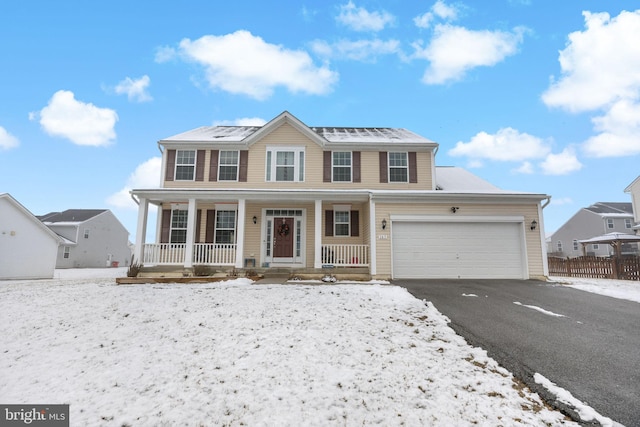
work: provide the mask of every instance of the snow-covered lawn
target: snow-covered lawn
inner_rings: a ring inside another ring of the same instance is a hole
[[[611,297],[633,301],[640,303],[640,281],[617,280],[607,279],[596,279],[568,277],[550,277],[549,280],[578,289]]]
[[[355,426],[370,425],[572,425],[560,413],[547,409],[536,394],[529,392],[482,350],[470,346],[447,326],[447,320],[429,303],[419,301],[402,288],[377,284],[355,285],[254,285],[245,279],[207,284],[175,285],[116,285],[112,277],[125,274],[122,269],[57,271],[55,280],[0,282],[0,400],[4,403],[70,403],[71,425],[141,425]]]

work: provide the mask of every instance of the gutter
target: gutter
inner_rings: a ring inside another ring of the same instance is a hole
[[[546,202],[540,207],[543,209],[550,204],[551,200],[551,196],[548,196],[544,199],[546,199]]]

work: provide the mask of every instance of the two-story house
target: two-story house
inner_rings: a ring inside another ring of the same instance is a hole
[[[634,216],[634,223],[633,229],[636,234],[640,234],[640,176],[638,176],[630,185],[625,188],[624,192],[630,194],[632,201],[632,209]]]
[[[583,248],[581,241],[612,233],[633,234],[634,217],[631,203],[619,202],[599,202],[581,209],[548,238],[548,253],[553,256],[560,257],[578,257],[584,255],[606,257],[614,255],[614,249],[611,245],[604,243],[589,243]],[[622,254],[637,254],[637,243],[632,242],[622,244]]]
[[[53,212],[37,217],[50,229],[63,238],[63,242],[58,249],[56,268],[97,268],[121,266],[129,265],[132,253],[129,241],[129,232],[109,209],[70,209],[62,212]]]
[[[331,266],[337,271],[364,270],[371,278],[540,278],[547,275],[543,235],[542,202],[550,200],[548,195],[501,190],[461,168],[434,166],[438,144],[405,129],[383,128],[310,127],[289,113],[284,112],[263,126],[212,126],[202,127],[161,140],[163,169],[161,189],[133,189],[132,194],[139,204],[134,262],[147,266],[170,265],[187,269],[199,265],[233,268],[287,269],[293,272],[321,273]],[[145,242],[150,204],[158,207],[156,243]]]

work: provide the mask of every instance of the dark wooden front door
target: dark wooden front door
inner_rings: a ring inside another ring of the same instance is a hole
[[[294,248],[294,218],[290,217],[274,217],[274,237],[273,241],[274,253],[274,258],[293,258]]]

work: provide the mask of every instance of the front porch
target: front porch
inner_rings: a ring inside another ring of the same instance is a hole
[[[196,271],[211,270],[221,274],[243,274],[247,272],[267,275],[270,271],[284,271],[292,275],[312,275],[318,278],[325,274],[356,274],[360,277],[371,277],[375,275],[375,247],[370,244],[375,238],[375,207],[368,197],[362,194],[345,196],[350,200],[333,195],[328,201],[317,198],[309,199],[309,194],[290,196],[283,200],[261,193],[255,197],[239,198],[237,194],[215,191],[205,191],[189,194],[174,190],[170,191],[155,190],[153,197],[146,198],[138,194],[139,212],[134,261],[143,271],[162,270],[164,275],[172,269],[172,276],[197,276]],[[159,207],[155,235],[156,243],[146,243],[146,233],[150,204]]]

